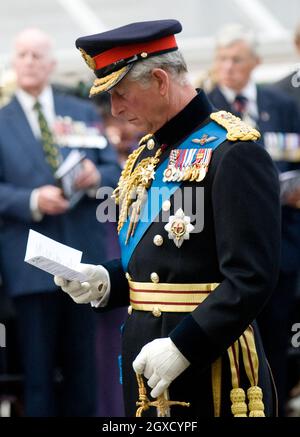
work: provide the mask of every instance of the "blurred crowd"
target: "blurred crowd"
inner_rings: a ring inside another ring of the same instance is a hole
[[[0,416],[123,416],[122,385],[120,378],[121,330],[128,311],[124,308],[95,314],[87,305],[76,305],[56,287],[51,276],[25,263],[24,258],[29,228],[82,251],[84,262],[97,264],[120,256],[115,222],[98,223],[95,211],[100,202],[96,194],[99,188],[105,186],[115,188],[125,161],[145,132],[138,132],[135,127],[126,121],[118,120],[111,116],[109,95],[105,93],[92,99],[88,98],[89,83],[81,82],[71,87],[51,83],[51,77],[56,65],[51,36],[38,29],[26,29],[15,37],[12,64],[16,81],[1,89],[0,130],[0,321],[6,328],[6,348],[0,348]],[[260,144],[269,151],[278,169],[278,174],[300,170],[300,72],[297,68],[279,82],[270,84],[256,84],[253,79],[253,72],[260,63],[257,40],[253,32],[238,25],[225,26],[217,35],[213,66],[194,84],[198,88],[204,88],[215,108],[232,112],[262,132]],[[300,181],[297,188],[282,195],[282,251],[281,268],[276,290],[257,320],[277,391],[280,416],[300,416],[300,350],[291,339],[295,333],[292,327],[300,321]],[[55,143],[55,119],[60,116],[82,123],[87,127],[97,126],[97,135],[105,138],[105,146],[92,148],[76,147],[84,153],[84,159],[74,182],[74,191],[83,193],[76,202],[66,197],[54,174],[70,152],[70,147],[57,147]],[[295,48],[300,57],[300,24],[295,33]]]

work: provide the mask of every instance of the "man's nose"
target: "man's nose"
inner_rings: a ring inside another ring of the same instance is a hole
[[[116,98],[118,97],[112,94],[111,97],[111,112],[114,117],[119,117],[122,112],[123,111],[122,106],[120,102],[120,99]]]
[[[234,64],[233,60],[230,58],[229,58],[223,61],[223,68],[225,71],[229,71],[233,68]]]

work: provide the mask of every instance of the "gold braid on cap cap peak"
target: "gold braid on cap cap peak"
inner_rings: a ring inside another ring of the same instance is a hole
[[[127,65],[119,70],[112,73],[102,78],[99,78],[95,79],[93,86],[91,88],[90,93],[90,97],[95,95],[110,88],[117,80],[125,71],[126,71],[127,67]]]
[[[258,131],[250,126],[244,122],[238,117],[235,116],[231,113],[223,110],[216,112],[210,114],[210,118],[217,123],[223,127],[228,131],[226,138],[230,141],[255,141],[259,139],[261,135]]]
[[[84,60],[90,69],[95,70],[96,66],[96,64],[93,58],[85,52],[85,50],[81,48],[79,48],[79,50]]]

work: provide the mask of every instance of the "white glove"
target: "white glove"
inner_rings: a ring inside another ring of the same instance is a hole
[[[54,276],[54,281],[57,286],[61,287],[64,292],[68,293],[73,300],[77,303],[89,303],[101,299],[104,295],[107,290],[110,286],[109,272],[103,266],[99,265],[85,264],[81,263],[77,271],[79,271],[87,276],[88,282],[70,281],[58,276]]]
[[[153,389],[151,392],[151,396],[155,398],[162,394],[169,386],[173,380],[181,374],[190,364],[190,363],[181,353],[169,337],[167,338],[155,339],[155,340],[145,345],[133,363],[133,367],[136,373],[143,374],[148,380],[148,385]]]

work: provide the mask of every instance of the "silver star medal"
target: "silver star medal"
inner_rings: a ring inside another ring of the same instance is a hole
[[[151,179],[154,180],[155,178],[154,166],[151,164],[149,164],[146,168],[142,168],[141,171],[141,179],[143,183],[147,184]]]
[[[175,243],[176,247],[180,248],[184,240],[189,240],[189,234],[194,230],[194,226],[190,222],[190,217],[185,215],[181,208],[176,211],[175,215],[170,216],[168,223],[163,227],[168,233],[169,239],[173,239],[174,243]]]

